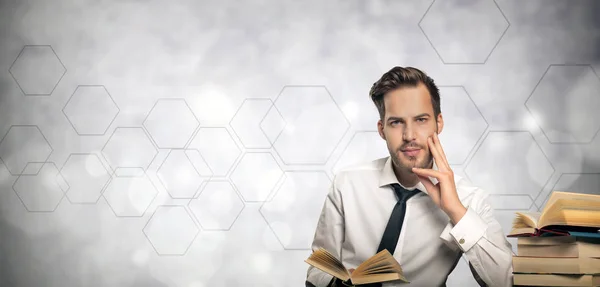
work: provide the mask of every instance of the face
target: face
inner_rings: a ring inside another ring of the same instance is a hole
[[[384,119],[378,122],[378,129],[381,136],[387,142],[387,146],[395,167],[401,171],[411,173],[411,167],[430,168],[433,162],[433,158],[427,143],[427,138],[436,132],[440,133],[443,126],[443,122],[441,114],[435,119],[434,112],[429,93],[425,85],[420,84],[415,87],[405,87],[388,92],[384,97],[385,113]]]

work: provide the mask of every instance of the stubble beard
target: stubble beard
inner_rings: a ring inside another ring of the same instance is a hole
[[[408,173],[412,173],[412,167],[423,168],[428,168],[431,163],[433,158],[431,152],[428,150],[426,156],[421,160],[417,157],[410,156],[408,157],[403,157],[401,154],[402,152],[400,148],[396,148],[395,152],[390,152],[394,166],[398,169],[402,170]]]

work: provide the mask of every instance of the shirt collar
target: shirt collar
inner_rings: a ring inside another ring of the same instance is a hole
[[[415,186],[411,187],[406,187],[400,184],[395,174],[392,166],[393,162],[391,156],[388,156],[383,168],[380,170],[379,181],[379,187],[383,187],[394,183],[398,184],[407,189],[411,189],[416,188],[427,194],[425,186],[420,182]],[[438,184],[437,178],[429,177],[433,184]],[[434,159],[432,170],[439,170]]]

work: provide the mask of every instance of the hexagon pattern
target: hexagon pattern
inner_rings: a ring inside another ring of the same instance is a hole
[[[441,109],[444,122],[444,126],[442,131],[439,136],[441,142],[449,164],[461,164],[465,161],[477,142],[484,133],[488,126],[486,121],[469,96],[464,87],[440,87],[441,103]]]
[[[147,238],[154,248],[158,255],[184,255],[187,251],[189,247],[199,233],[199,229],[183,206],[159,206],[149,220],[143,231]]]
[[[186,154],[185,150],[170,150],[169,153],[157,171],[158,178],[172,198],[193,198],[198,191],[204,181],[210,177],[210,174],[201,174],[195,167]]]
[[[274,148],[285,164],[325,164],[349,128],[349,123],[325,87],[321,86],[286,86],[276,100],[275,105],[285,120],[286,126],[274,143]]]
[[[187,148],[198,150],[212,171],[214,176],[224,176],[228,174],[231,168],[241,154],[241,150],[235,142],[229,132],[226,128],[214,127],[207,128],[201,127]]]
[[[518,210],[529,209],[533,203],[532,198],[528,195],[504,194],[491,194],[488,199],[488,200],[492,207],[496,210]]]
[[[53,212],[62,200],[65,194],[65,190],[61,186],[61,182],[64,180],[55,164],[51,162],[47,162],[42,165],[42,167],[36,175],[20,175],[14,183],[13,185],[13,189],[25,207],[27,211],[34,212]]]
[[[328,176],[323,172],[298,171],[296,172],[286,172],[284,181],[273,198],[261,207],[260,211],[282,244],[285,249],[310,249],[319,216],[331,182]]]
[[[51,46],[45,45],[27,45],[21,51],[9,69],[10,73],[20,88],[25,95],[42,95],[46,96],[52,93],[65,73],[66,69],[59,59]]]
[[[286,125],[285,121],[275,106],[273,105],[267,112],[265,116],[260,123],[260,128],[266,136],[271,144],[272,145],[276,140],[284,129]]]
[[[495,47],[509,27],[509,23],[497,5],[493,0],[474,1],[470,0],[445,0],[443,1],[434,1],[420,22],[419,26],[441,59],[445,64],[466,63],[485,63]]]
[[[230,177],[233,183],[239,191],[244,201],[249,202],[258,202],[265,201],[283,174],[282,170],[271,154],[267,152],[249,152],[244,154],[235,168]]]
[[[139,168],[146,169],[153,160],[158,152],[142,128],[136,127],[120,127],[115,129],[115,130],[103,148],[102,153],[114,171],[116,168]]]
[[[245,148],[270,148],[272,144],[266,132],[260,126],[264,126],[269,133],[273,133],[277,132],[277,124],[281,122],[271,116],[267,119],[266,117],[270,112],[273,106],[273,102],[269,99],[246,99],[242,104],[232,119],[230,125],[235,133],[238,137]],[[267,122],[262,123],[266,118]]]
[[[233,186],[227,181],[209,181],[204,187],[198,198],[192,200],[188,205],[190,209],[197,219],[201,226],[205,230],[229,230],[237,218],[244,208],[244,204],[237,194]]]
[[[155,187],[145,173],[142,172],[140,176],[134,176],[120,177],[114,176],[102,195],[105,199],[116,216],[121,217],[142,217],[158,193]]]
[[[354,165],[374,160],[375,159],[389,156],[389,153],[386,142],[380,136],[378,132],[374,131],[364,131],[355,133],[347,145],[346,145],[342,154],[336,163],[333,168],[333,172],[336,173],[341,169]]]
[[[588,65],[551,65],[545,73],[529,98],[526,102],[526,106],[537,123],[542,129],[551,143],[590,143],[600,129],[600,114],[596,111],[600,110],[600,80],[594,70]]]
[[[532,198],[536,198],[555,170],[529,132],[490,132],[465,168],[465,172],[474,184],[484,189],[491,194],[523,194],[528,195]]]
[[[143,124],[159,148],[183,148],[192,136],[199,125],[199,122],[184,99],[161,99],[157,101],[145,120]]]
[[[61,173],[68,184],[70,188],[66,195],[68,200],[72,203],[96,203],[100,197],[104,189],[111,178],[109,173],[101,162],[97,155],[93,154],[71,154],[61,169]]]
[[[117,116],[120,110],[104,86],[78,86],[62,111],[75,130],[80,135],[104,135],[113,121]]]
[[[12,175],[18,175],[24,172],[27,164],[35,162],[42,163],[48,159],[53,150],[43,134],[37,126],[23,125],[11,126],[0,142],[0,157],[3,161]],[[24,174],[36,174],[39,170],[40,166],[39,164],[35,170],[30,169]]]

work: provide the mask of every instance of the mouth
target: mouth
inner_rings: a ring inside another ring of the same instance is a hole
[[[413,157],[417,155],[418,155],[421,150],[422,149],[405,149],[401,152],[406,156]]]

